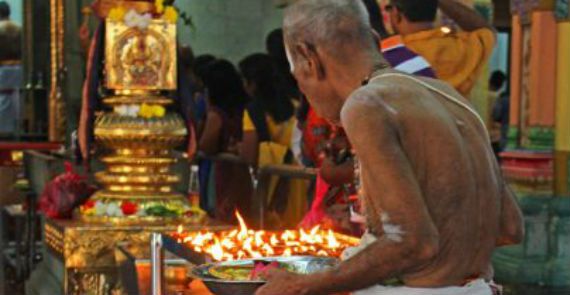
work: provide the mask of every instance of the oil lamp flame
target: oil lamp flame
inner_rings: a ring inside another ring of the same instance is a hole
[[[256,231],[249,229],[241,215],[236,211],[236,217],[239,223],[239,229],[217,232],[184,232],[183,227],[178,227],[176,234],[178,241],[187,245],[196,252],[208,255],[216,261],[229,261],[238,259],[257,258],[276,256],[311,255],[315,256],[338,257],[345,248],[358,245],[358,239],[342,237],[331,230],[326,231],[317,226],[307,231],[302,229],[296,230],[288,230],[277,232]]]

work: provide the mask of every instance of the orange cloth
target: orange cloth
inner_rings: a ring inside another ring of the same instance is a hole
[[[423,57],[430,63],[438,78],[439,78],[449,83],[460,92],[463,96],[468,97],[471,91],[478,79],[483,68],[487,63],[494,49],[495,41],[494,33],[489,29],[485,28],[469,32],[446,32],[441,28],[423,31],[403,36],[403,40],[406,46]]]

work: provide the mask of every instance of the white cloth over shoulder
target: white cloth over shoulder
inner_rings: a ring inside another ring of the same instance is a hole
[[[351,293],[354,295],[493,295],[492,289],[485,280],[480,279],[471,282],[463,286],[458,286],[439,288],[414,288],[402,286],[403,287],[392,287],[377,285],[368,288]],[[359,246],[346,249],[341,256],[342,260],[350,259],[376,241],[378,239],[373,235],[367,232],[361,237],[361,242]]]
[[[464,286],[459,287],[459,286],[440,288],[421,288],[399,287],[389,287],[377,285],[370,288],[351,293],[354,295],[492,295],[493,293],[490,286],[482,279],[478,279]]]

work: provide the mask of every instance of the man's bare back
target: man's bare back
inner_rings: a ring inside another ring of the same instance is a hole
[[[341,122],[359,159],[365,214],[373,239],[332,270],[308,275],[296,275],[272,270],[266,274],[267,284],[258,290],[257,295],[331,294],[361,290],[370,294],[395,294],[400,289],[378,286],[386,279],[401,278],[407,287],[426,287],[423,294],[477,294],[492,292],[484,279],[492,279],[490,256],[495,247],[520,242],[523,236],[522,215],[501,176],[483,124],[453,89],[435,80],[426,80],[427,87],[389,68],[378,50],[365,8],[359,0],[299,0],[286,9],[284,24],[286,50],[298,85],[319,115],[333,122]],[[375,71],[374,77],[367,86],[362,86],[362,80]],[[462,287],[467,280],[479,278],[475,283]],[[459,104],[446,100],[450,93]],[[434,287],[449,291],[440,293]]]
[[[508,195],[488,140],[487,133],[478,118],[466,108],[423,86],[409,77],[393,76],[389,73],[385,76],[374,77],[369,84],[356,91],[346,102],[343,113],[350,113],[352,109],[366,110],[354,127],[349,115],[343,116],[343,123],[361,161],[362,178],[369,230],[378,237],[384,236],[386,230],[391,231],[399,227],[401,237],[406,235],[404,228],[415,222],[424,222],[419,214],[398,216],[400,210],[385,211],[383,207],[391,207],[392,198],[385,195],[390,193],[389,187],[402,185],[389,182],[402,182],[402,178],[413,180],[406,185],[416,186],[427,210],[428,215],[436,229],[438,242],[436,254],[421,266],[403,271],[399,276],[408,286],[423,287],[458,286],[473,278],[492,278],[490,258],[501,232],[501,204]],[[377,159],[378,149],[400,149],[402,158],[391,158],[403,169],[399,171],[375,168],[384,164]],[[432,79],[423,81],[467,104],[451,87]],[[386,132],[393,132],[393,136],[384,136],[381,142],[375,134]],[[394,179],[385,174],[402,173]],[[373,127],[384,124],[378,131]]]

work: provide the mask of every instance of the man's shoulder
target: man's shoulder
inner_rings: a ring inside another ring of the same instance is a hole
[[[392,99],[403,100],[408,99],[416,100],[420,96],[426,96],[434,94],[429,89],[437,89],[455,96],[455,95],[460,96],[455,89],[445,82],[441,80],[433,78],[414,75],[399,71],[396,71],[379,77],[369,84],[360,88],[354,95],[375,95],[386,100]]]
[[[440,80],[415,76],[396,72],[379,77],[367,85],[360,88],[351,95],[345,104],[345,112],[359,112],[363,114],[370,114],[374,112],[373,116],[383,116],[391,121],[395,120],[401,122],[406,121],[421,113],[422,114],[432,113],[441,101],[438,97],[440,95],[450,96],[459,101],[469,104],[467,100],[460,95],[455,89],[448,84]]]
[[[388,85],[379,84],[374,84],[364,85],[352,93],[345,102],[341,111],[341,118],[351,120],[356,117],[369,116],[371,115],[379,119],[386,115],[386,108],[387,106],[386,99],[390,92]]]
[[[15,29],[21,29],[21,28],[18,24],[11,20],[2,20],[4,21],[0,21],[0,27],[7,27]]]
[[[10,34],[8,35],[20,34],[21,32],[21,27],[17,24],[14,22],[10,20],[6,20],[4,21],[0,21],[0,34]]]
[[[422,96],[429,95],[420,85],[412,81],[401,77],[409,75],[403,73],[395,75],[390,74],[373,80],[368,84],[361,87],[352,93],[346,101],[342,110],[342,116],[345,118],[349,116],[372,116],[380,120],[386,120],[391,121],[402,114],[398,110],[403,106],[405,106]]]

